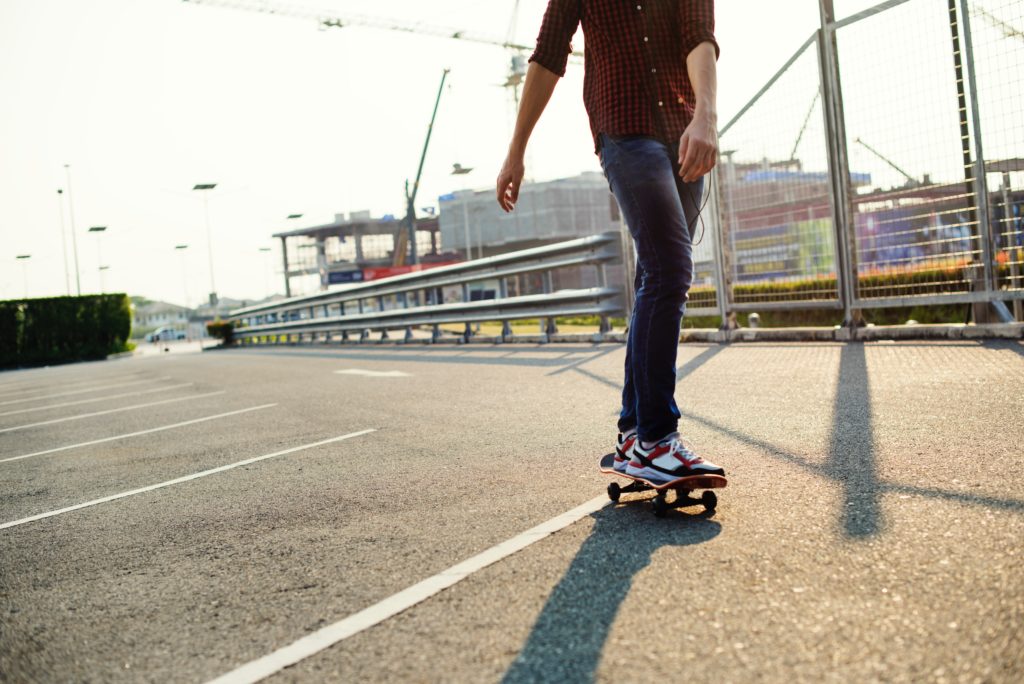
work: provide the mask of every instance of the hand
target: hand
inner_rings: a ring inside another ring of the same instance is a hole
[[[510,152],[504,162],[497,179],[497,200],[500,207],[507,213],[513,211],[518,198],[519,191],[525,172],[523,157]]]
[[[715,166],[718,155],[717,117],[708,116],[698,112],[684,132],[680,139],[678,157],[678,162],[680,166],[679,175],[685,182],[694,182],[706,174]]]

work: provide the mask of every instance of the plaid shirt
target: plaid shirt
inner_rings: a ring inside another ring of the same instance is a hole
[[[701,42],[710,42],[720,52],[714,36],[714,0],[549,0],[531,62],[536,62],[559,76],[564,76],[568,57],[572,50],[571,39],[581,23],[586,40],[584,89],[584,99],[596,148],[599,134],[620,135],[648,135],[674,147],[693,117],[695,98],[686,67],[686,56]]]

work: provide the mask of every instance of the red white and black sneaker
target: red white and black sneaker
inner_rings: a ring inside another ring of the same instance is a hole
[[[631,458],[631,453],[635,444],[637,443],[637,435],[636,430],[626,434],[619,433],[617,439],[615,453],[613,461],[613,468],[618,472],[625,472],[628,464]]]
[[[724,469],[701,458],[687,445],[682,442],[678,434],[674,434],[661,441],[649,449],[644,449],[639,441],[633,446],[631,459],[625,471],[628,475],[650,480],[665,481],[693,475],[725,475]]]

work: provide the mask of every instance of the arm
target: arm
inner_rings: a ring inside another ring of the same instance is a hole
[[[527,143],[535,125],[543,112],[560,77],[565,74],[567,59],[572,50],[571,40],[580,23],[580,6],[578,0],[549,0],[538,37],[535,51],[531,57],[512,141],[508,153],[497,180],[497,202],[506,213],[512,211],[517,200],[520,186],[525,172],[524,159]]]
[[[699,44],[689,52],[686,61],[688,74],[696,99],[694,117],[680,139],[678,160],[680,165],[679,175],[687,182],[692,182],[706,174],[715,166],[718,154],[717,111],[716,101],[717,95],[716,45],[706,41]]]
[[[537,61],[529,65],[512,141],[497,180],[497,202],[506,213],[513,210],[525,171],[524,162],[525,152],[530,135],[546,106],[559,79],[558,75],[543,67]]]

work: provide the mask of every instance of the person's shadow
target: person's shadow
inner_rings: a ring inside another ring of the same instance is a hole
[[[607,507],[593,514],[595,526],[545,604],[524,646],[503,677],[504,683],[551,681],[566,682],[592,682],[610,630],[621,604],[628,594],[636,574],[648,565],[655,551],[666,546],[683,547],[711,540],[720,532],[720,525],[709,518],[700,506],[670,511],[665,519],[655,519],[648,503],[631,501],[616,507]]]

